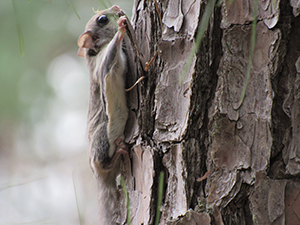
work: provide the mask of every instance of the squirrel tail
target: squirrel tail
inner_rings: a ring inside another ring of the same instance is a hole
[[[100,224],[107,225],[113,225],[120,224],[124,218],[122,218],[122,214],[121,212],[123,207],[125,206],[120,193],[117,187],[116,183],[115,176],[111,177],[111,178],[103,180],[102,179],[98,179],[98,194],[99,192],[98,198],[100,213],[99,211],[100,217]]]

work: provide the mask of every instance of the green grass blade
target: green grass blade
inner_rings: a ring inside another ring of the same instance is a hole
[[[83,221],[80,208],[79,203],[78,194],[76,186],[76,177],[75,170],[73,170],[72,173],[73,177],[73,181],[74,189],[76,200],[78,215],[80,223],[80,225],[83,225]]]
[[[218,0],[216,4],[217,7],[221,7],[221,6],[223,2],[223,0]],[[232,1],[234,0],[230,0]]]
[[[125,183],[123,176],[121,178],[121,184],[124,195],[124,196],[126,203],[127,215],[127,219],[126,224],[129,225],[131,224],[130,213],[130,206],[129,197]]]
[[[21,28],[20,22],[17,11],[15,0],[12,0],[12,3],[15,15],[17,28],[18,38],[19,42],[20,50],[21,55],[24,56],[25,54],[25,47],[23,35]]]
[[[102,7],[102,11],[104,9],[106,9],[112,6],[112,3],[108,0],[107,0],[107,4],[104,0],[99,0],[99,1],[103,8]]]
[[[216,3],[216,0],[209,0],[206,7],[200,23],[196,39],[195,45],[192,50],[190,54],[188,59],[181,76],[180,75],[179,84],[181,84],[182,83],[184,78],[186,75],[187,71],[191,64],[194,56],[200,45],[205,32],[208,26],[210,18],[213,13],[214,7]]]
[[[257,0],[254,0],[254,10],[253,14],[254,18],[252,25],[251,34],[251,39],[249,57],[249,61],[247,69],[246,76],[244,82],[243,88],[239,102],[239,107],[241,106],[245,97],[246,92],[250,77],[253,60],[254,51],[255,47],[256,35],[257,15]]]
[[[45,176],[46,177],[41,177],[33,179],[26,181],[13,184],[4,184],[6,185],[1,184],[0,187],[0,192],[7,189],[19,186],[25,185],[38,180],[44,179],[47,177]]]
[[[73,1],[65,0],[70,7],[76,15],[78,18],[79,19],[81,19],[76,9],[75,8],[73,3],[71,2]]]
[[[163,189],[164,181],[164,172],[160,172],[159,182],[158,195],[158,201],[156,214],[155,225],[158,225],[160,220],[161,212],[160,210],[162,202]]]

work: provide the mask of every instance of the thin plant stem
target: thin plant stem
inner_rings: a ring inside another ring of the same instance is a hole
[[[120,182],[121,180],[122,191],[123,189],[124,196],[126,203],[127,215],[127,219],[126,224],[129,225],[131,224],[130,213],[130,205],[129,198],[127,190],[123,176],[122,175]]]
[[[21,28],[19,17],[17,12],[17,8],[16,5],[15,0],[12,0],[12,3],[13,7],[16,20],[17,30],[19,42],[20,50],[21,55],[24,56],[25,54],[25,47],[23,35]]]
[[[205,9],[202,19],[201,19],[197,35],[195,45],[192,50],[190,54],[188,59],[181,76],[180,75],[179,84],[181,84],[182,83],[185,76],[192,62],[194,56],[200,45],[205,32],[208,26],[210,18],[213,13],[214,7],[216,3],[216,0],[209,0]]]
[[[239,106],[238,109],[241,106],[244,100],[246,93],[247,88],[249,81],[252,67],[254,51],[255,47],[256,38],[256,34],[257,16],[257,0],[254,0],[254,10],[253,14],[254,18],[252,25],[251,34],[251,39],[249,57],[249,61],[247,69],[246,76],[244,82],[243,88],[239,102]]]
[[[77,11],[74,6],[73,2],[68,0],[65,0],[70,7],[76,15],[78,18],[79,19],[81,19]]]
[[[76,198],[77,210],[80,223],[80,225],[83,225],[83,221],[80,208],[79,203],[78,194],[76,186],[76,177],[75,170],[73,170],[72,173],[73,177],[73,181],[75,196]]]
[[[163,186],[164,182],[164,172],[160,172],[159,182],[158,193],[158,198],[157,209],[156,214],[155,225],[158,225],[160,220],[161,213],[160,209],[162,204]]]

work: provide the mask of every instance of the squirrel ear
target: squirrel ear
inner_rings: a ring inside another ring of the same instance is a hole
[[[92,48],[94,47],[93,36],[92,32],[91,31],[87,31],[81,35],[78,40],[78,43],[77,43],[79,47],[78,54],[77,52],[78,56],[84,57],[84,49],[82,48]]]
[[[86,57],[84,55],[84,50],[81,46],[78,50],[77,55],[80,57],[84,57],[82,58]]]

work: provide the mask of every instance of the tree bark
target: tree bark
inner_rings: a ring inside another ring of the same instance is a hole
[[[159,172],[165,171],[161,224],[300,224],[300,37],[300,2],[295,0],[258,1],[256,39],[250,76],[244,100],[240,102],[249,60],[254,9],[254,1],[240,0],[225,0],[220,7],[216,6],[199,48],[193,58],[182,83],[179,85],[179,79],[195,45],[195,37],[207,3],[199,0],[176,0],[159,2],[163,23],[161,28],[157,11],[153,0],[135,0],[132,22],[135,29],[139,47],[144,58],[148,60],[159,50],[158,56],[151,66],[146,78],[140,85],[140,102],[139,135],[125,164],[124,171],[130,202],[131,224],[154,224],[157,205]]]

